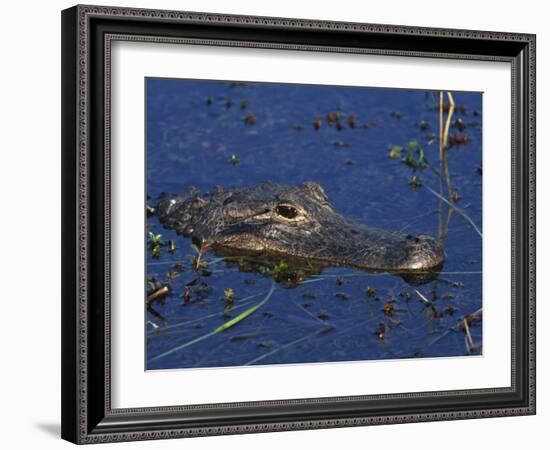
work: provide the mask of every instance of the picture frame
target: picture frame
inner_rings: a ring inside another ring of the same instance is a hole
[[[492,417],[535,414],[535,35],[523,34],[247,16],[241,16],[79,5],[62,11],[62,437],[77,444],[215,435]],[[111,182],[116,174],[111,172],[111,45],[117,41],[134,41],[155,43],[159,45],[185,42],[193,45],[288,50],[426,58],[460,61],[498,61],[510,64],[511,82],[511,230],[511,340],[509,350],[511,357],[510,386],[466,389],[342,396],[316,397],[183,405],[112,408],[112,381],[114,363],[111,352],[111,338],[115,324],[111,322]]]

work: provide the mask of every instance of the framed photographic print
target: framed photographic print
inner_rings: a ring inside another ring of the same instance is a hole
[[[63,178],[62,437],[76,443],[87,443],[535,414],[535,35],[88,6],[76,6],[62,12],[62,174]]]

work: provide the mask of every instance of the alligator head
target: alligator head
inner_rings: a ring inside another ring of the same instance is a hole
[[[313,181],[297,186],[287,186],[271,182],[264,182],[249,188],[238,188],[227,191],[217,187],[212,193],[204,194],[192,188],[180,196],[168,196],[159,201],[155,209],[161,223],[166,227],[220,252],[232,251],[250,255],[280,255],[322,263],[326,266],[349,266],[369,271],[410,272],[434,271],[442,265],[444,258],[444,250],[433,238],[424,234],[414,235],[375,228],[348,220],[335,210],[321,186]]]

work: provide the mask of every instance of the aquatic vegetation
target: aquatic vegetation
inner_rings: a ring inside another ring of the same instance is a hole
[[[462,134],[456,133],[454,133],[449,136],[449,142],[450,146],[464,145],[469,143],[470,141],[470,136],[466,133]]]
[[[177,248],[176,244],[174,240],[169,240],[168,243],[168,252],[174,254],[177,249]]]
[[[246,116],[244,120],[244,123],[247,125],[253,125],[256,123],[256,119],[254,115],[253,114],[249,112]]]
[[[349,127],[354,128],[357,126],[358,118],[356,114],[350,114],[347,119],[347,123]]]
[[[391,113],[391,117],[392,117],[399,120],[400,119],[403,117],[403,113],[399,111],[392,111]]]
[[[462,210],[457,207],[450,201],[443,197],[428,186],[424,184],[425,188],[430,192],[441,200],[449,206],[468,222],[473,228],[482,239],[482,234],[480,230],[471,218]]]
[[[454,122],[452,123],[452,127],[458,128],[458,129],[461,133],[467,126],[465,122],[459,117],[460,118],[456,118]]]
[[[412,188],[416,190],[417,189],[422,186],[422,180],[416,175],[412,177],[410,183],[409,183]]]
[[[323,321],[327,321],[330,317],[330,316],[327,311],[323,310],[319,312],[316,315],[317,318]]]
[[[401,161],[406,165],[410,167],[415,171],[425,169],[428,165],[425,156],[424,150],[420,146],[417,141],[412,141],[406,144],[407,154],[403,157]]]
[[[390,158],[394,159],[398,159],[402,157],[403,146],[394,145],[390,147],[389,156]]]
[[[232,288],[228,288],[224,290],[224,299],[228,302],[233,302],[234,298],[234,291]]]
[[[390,147],[388,155],[391,159],[401,159],[401,162],[415,171],[424,169],[428,166],[424,150],[416,140],[407,142],[405,148],[397,144]],[[405,149],[407,152],[405,156],[402,155]]]
[[[395,310],[395,301],[393,300],[391,300],[384,303],[383,308],[383,313],[387,316],[393,317]]]
[[[282,276],[284,276],[288,271],[289,267],[287,263],[283,261],[281,261],[281,262],[274,266],[273,268],[273,272],[277,277]]]
[[[171,349],[150,359],[150,361],[158,360],[166,357],[185,348],[195,344],[214,335],[225,331],[239,323],[245,319],[265,304],[271,297],[275,288],[274,283],[271,288],[262,301],[248,309],[234,318],[224,323],[216,328],[211,332]]]
[[[386,329],[385,322],[381,321],[378,326],[377,330],[373,333],[379,340],[384,341],[385,341],[386,337]]]
[[[162,235],[161,234],[157,234],[150,232],[149,233],[149,241],[151,245],[152,246],[159,245],[163,245],[162,239]]]
[[[159,258],[160,257],[162,248],[164,244],[162,240],[162,235],[160,234],[155,234],[151,232],[149,232],[149,246],[151,251],[151,255],[155,258]]]
[[[329,126],[333,126],[338,123],[342,117],[342,114],[339,112],[329,112],[326,117],[327,122]]]
[[[423,120],[418,123],[418,128],[422,131],[426,131],[429,127],[429,123],[427,121]]]
[[[196,255],[188,255],[191,259],[191,265],[194,271],[199,271],[208,267],[208,262],[203,260],[202,258],[205,253],[208,249],[207,245],[203,244],[202,243],[200,247],[194,244],[191,244],[191,248],[195,251]]]
[[[367,297],[375,297],[376,295],[376,289],[373,287],[372,286],[368,286],[366,290],[366,293]]]

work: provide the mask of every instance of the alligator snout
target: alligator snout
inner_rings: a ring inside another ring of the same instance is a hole
[[[374,228],[345,220],[333,227],[326,225],[325,227],[334,240],[333,244],[325,240],[321,251],[316,254],[328,261],[332,260],[338,264],[352,266],[366,270],[374,270],[398,272],[429,271],[435,270],[442,265],[444,258],[444,251],[441,245],[431,237],[425,234],[413,235]]]
[[[407,246],[408,260],[405,264],[409,270],[426,270],[433,269],[441,265],[444,259],[444,251],[440,244],[430,236],[421,234],[416,236],[408,235],[405,237],[408,242]]]

